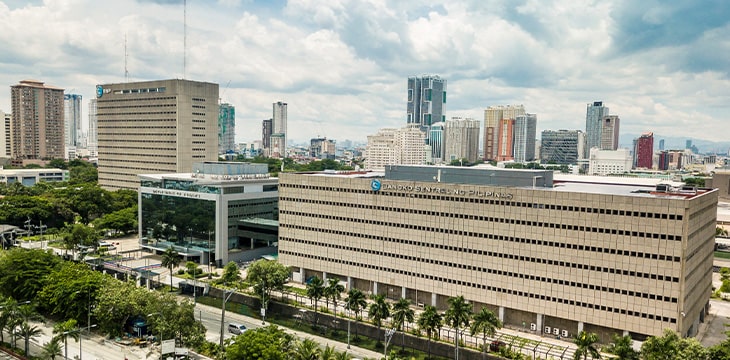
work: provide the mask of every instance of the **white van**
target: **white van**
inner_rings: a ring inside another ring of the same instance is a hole
[[[229,323],[228,328],[228,332],[238,335],[241,334],[247,330],[247,329],[244,325],[240,324],[233,323]]]

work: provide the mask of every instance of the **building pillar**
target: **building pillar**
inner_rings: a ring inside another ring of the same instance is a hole
[[[431,296],[431,306],[437,307],[437,295],[436,293],[432,293]]]
[[[622,336],[629,336],[630,334],[628,330],[624,330],[622,334]]]
[[[544,333],[543,320],[543,315],[541,314],[537,314],[536,319],[536,323],[538,335]]]
[[[504,322],[504,318],[505,308],[502,306],[501,305],[498,309],[498,317],[500,321]]]
[[[377,295],[378,293],[378,282],[374,281],[373,282],[373,288],[372,295]]]
[[[302,283],[306,283],[306,279],[303,266],[302,268],[301,266],[299,269],[299,272],[301,277],[301,281]]]
[[[578,322],[578,333],[582,332],[583,330],[584,332],[584,322],[580,321],[582,322]]]
[[[347,276],[347,289],[348,291],[352,289],[352,278],[351,276]]]
[[[401,298],[406,298],[406,288],[407,287],[403,286],[401,292]]]
[[[250,249],[253,250],[254,248],[254,240],[253,238],[249,239],[251,240],[250,243]]]
[[[322,271],[324,272],[322,273],[323,275],[322,279],[324,283],[325,282],[326,284],[327,278],[327,274],[328,276],[327,272]]]

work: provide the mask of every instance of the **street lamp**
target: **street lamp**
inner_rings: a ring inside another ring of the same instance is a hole
[[[347,311],[348,322],[348,326],[347,331],[348,329],[347,342],[347,349],[350,349],[350,331],[351,321],[350,314],[350,310],[349,306],[344,307]]]
[[[224,325],[225,317],[226,303],[232,295],[235,292],[232,290],[225,290],[223,295],[222,298],[222,310],[220,328],[220,348],[222,352],[224,349],[223,345],[224,337]],[[226,291],[230,291],[230,293],[226,296]]]
[[[163,335],[162,330],[163,326],[159,326],[160,338],[160,358],[162,358],[162,345]],[[148,318],[153,316],[158,315],[161,317],[163,322],[164,322],[164,317],[162,313],[158,312],[155,312],[147,315]]]
[[[78,332],[79,334],[79,360],[83,359],[82,358],[82,341],[81,331],[84,329],[80,327],[78,329],[67,331],[62,333],[62,335],[69,335],[67,334]],[[87,331],[90,331],[90,329],[95,327],[98,325],[94,324],[87,327]]]
[[[387,350],[389,343],[391,340],[395,332],[395,329],[393,328],[389,329],[385,332],[385,339],[384,352],[385,360],[387,360]]]

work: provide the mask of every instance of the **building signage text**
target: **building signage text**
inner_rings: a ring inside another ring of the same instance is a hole
[[[162,195],[166,195],[179,197],[194,198],[201,198],[201,194],[197,193],[178,191],[174,190],[160,189],[153,189],[151,194]]]
[[[473,189],[468,190],[456,188],[433,186],[411,185],[381,183],[380,191],[392,191],[436,194],[461,196],[470,197],[489,197],[505,199],[509,200],[513,198],[513,193],[473,190]]]

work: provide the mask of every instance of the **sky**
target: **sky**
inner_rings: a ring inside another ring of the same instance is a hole
[[[185,8],[182,0],[84,0],[0,1],[0,83],[7,86],[0,94],[0,109],[10,112],[10,86],[24,79],[36,79],[84,96],[84,121],[97,84],[125,82],[125,63],[129,81],[183,78],[220,84],[220,100],[236,106],[236,141],[241,142],[261,139],[261,120],[271,118],[273,101],[288,102],[288,139],[302,143],[317,135],[338,140],[364,141],[379,128],[405,126],[406,118],[407,77],[433,73],[447,80],[446,117],[470,117],[483,121],[484,108],[496,105],[523,104],[528,112],[538,114],[538,130],[585,129],[586,103],[600,100],[621,118],[621,135],[650,131],[667,136],[723,141],[730,140],[726,118],[730,111],[730,56],[730,9],[725,0],[622,1],[530,0],[451,0],[447,1],[375,0],[188,0]]]

